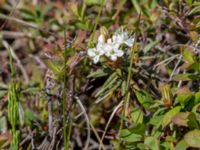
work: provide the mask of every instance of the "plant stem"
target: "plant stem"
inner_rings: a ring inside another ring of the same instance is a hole
[[[95,40],[94,39],[95,32],[100,19],[101,13],[102,13],[105,0],[102,0],[101,6],[100,6],[97,17],[96,18],[95,24],[93,29],[92,34],[89,41],[89,47],[91,45],[91,41]]]
[[[137,25],[136,26],[136,30],[134,38],[134,42],[132,47],[131,49],[130,60],[130,64],[128,70],[128,75],[126,85],[126,91],[125,89],[126,93],[124,103],[124,110],[122,115],[124,119],[128,114],[128,109],[130,98],[130,93],[129,91],[130,85],[132,74],[133,61],[134,53],[134,49],[133,49],[135,45],[136,41],[137,34],[137,30],[139,26],[140,21],[141,13],[140,13]],[[123,119],[122,118],[120,122],[119,135],[120,133],[123,128]],[[121,144],[121,140],[120,138],[120,142]],[[117,148],[120,149],[120,147]]]
[[[67,70],[66,72],[67,68],[66,70],[67,66],[66,64],[67,62],[67,48],[66,33],[66,29],[64,32],[64,48],[65,46],[64,51],[64,69],[63,67],[64,71],[64,77],[63,75],[64,86],[62,100],[62,107],[63,123],[63,130],[64,142],[64,146],[65,150],[68,150],[68,145],[67,138],[66,127],[65,123],[66,125],[66,118],[65,114],[66,102],[67,84]]]
[[[73,105],[72,110],[73,110],[71,118],[69,124],[69,126],[67,138],[67,148],[68,148],[70,140],[70,138],[72,130],[72,124],[74,119],[74,115],[75,105]]]
[[[18,125],[19,115],[19,111],[18,113],[19,107],[19,94],[17,90],[18,88],[17,81],[16,83],[14,79],[15,75],[15,71],[14,67],[13,60],[10,49],[10,47],[8,47],[8,52],[10,61],[11,75],[11,80],[9,84],[8,93],[8,118],[12,128],[11,130],[12,136],[12,141],[10,147],[10,149],[18,149],[19,140],[19,136],[20,132],[16,127]]]

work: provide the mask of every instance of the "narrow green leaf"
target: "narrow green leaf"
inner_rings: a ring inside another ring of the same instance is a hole
[[[132,3],[135,8],[137,13],[140,14],[141,13],[141,9],[137,0],[131,0]]]
[[[115,72],[111,74],[105,82],[101,88],[95,95],[95,97],[97,97],[101,95],[107,90],[115,86],[115,84],[118,78],[117,72]]]
[[[121,85],[121,93],[123,97],[126,93],[126,83],[127,85],[126,81],[123,81]]]
[[[158,41],[154,41],[152,42],[151,42],[145,46],[143,50],[144,54],[146,54],[148,52],[160,42]]]
[[[181,110],[181,106],[176,106],[178,107],[175,107],[168,111],[164,116],[162,122],[162,127],[164,128],[171,122],[173,117]]]
[[[197,6],[195,7],[190,11],[188,15],[192,15],[196,13],[200,12],[200,6]]]
[[[174,75],[173,80],[178,81],[182,80],[185,81],[198,80],[200,79],[200,76],[198,75],[197,75],[190,73],[186,73],[184,74],[180,74]]]
[[[193,2],[193,0],[186,0],[187,3],[191,6]]]
[[[102,5],[104,2],[104,0],[85,0],[86,4],[89,5]]]
[[[98,71],[93,72],[86,77],[89,78],[97,78],[107,76],[108,74],[105,70],[101,69],[96,70]]]
[[[18,104],[18,109],[19,117],[20,125],[23,126],[24,124],[24,111],[22,107],[21,103]]]
[[[105,82],[103,86],[104,87],[105,87],[111,82],[118,76],[116,71],[115,73],[114,71],[114,74],[113,72]]]
[[[195,102],[197,105],[200,101],[200,92],[196,92],[195,95]]]

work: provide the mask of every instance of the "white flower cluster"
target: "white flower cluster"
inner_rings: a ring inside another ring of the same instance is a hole
[[[132,36],[128,36],[128,33],[124,31],[119,32],[121,33],[114,33],[114,35],[110,38],[106,40],[104,35],[101,34],[98,39],[98,43],[97,43],[96,47],[92,48],[89,48],[87,52],[88,56],[92,59],[95,64],[99,62],[101,56],[107,56],[107,57],[111,59],[109,60],[116,61],[118,57],[122,57],[124,55],[124,51],[122,50],[121,49],[121,45],[124,44],[128,46],[128,47],[132,47],[134,42],[134,38]]]

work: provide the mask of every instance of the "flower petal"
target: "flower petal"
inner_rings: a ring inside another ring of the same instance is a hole
[[[115,55],[119,56],[117,57],[122,57],[124,54],[125,53],[121,50],[117,50],[116,52],[115,50]]]
[[[134,42],[134,38],[130,38],[128,39],[124,42],[127,46],[132,47]]]
[[[110,44],[106,44],[104,47],[104,51],[106,56],[109,57],[110,57],[112,49],[112,46]]]
[[[97,54],[93,59],[94,64],[98,63],[98,62],[100,58],[99,54],[98,56]]]
[[[113,35],[112,38],[113,42],[116,43],[117,41],[117,35]]]
[[[101,34],[98,38],[98,42],[100,43],[104,43],[105,42],[105,38],[103,34]]]
[[[112,36],[113,43],[118,44],[122,44],[123,41],[120,35],[118,34],[116,34]]]
[[[100,54],[98,55],[104,55],[105,53],[105,44],[101,43],[98,43],[96,48],[98,53]]]
[[[113,55],[112,54],[110,58],[112,61],[116,61],[117,60],[117,56],[114,54]]]
[[[112,49],[114,49],[114,51],[119,49],[120,45],[121,44],[116,43],[112,45]]]
[[[107,43],[110,44],[112,44],[112,39],[110,37],[108,40],[107,38]]]
[[[89,48],[87,52],[88,56],[90,57],[94,57],[96,55],[95,50],[96,52],[96,48]]]

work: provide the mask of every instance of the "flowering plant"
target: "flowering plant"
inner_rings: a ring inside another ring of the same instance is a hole
[[[122,48],[122,45],[125,44],[127,48],[128,46],[129,48],[133,46],[134,40],[133,36],[129,36],[127,31],[124,31],[123,29],[118,32],[115,32],[111,38],[106,39],[104,34],[101,34],[98,38],[98,42],[96,46],[97,47],[89,48],[87,52],[88,56],[92,59],[94,64],[98,63],[99,62],[101,57],[105,56],[111,60],[112,61],[116,61],[117,59],[118,58],[123,56],[125,52]]]

